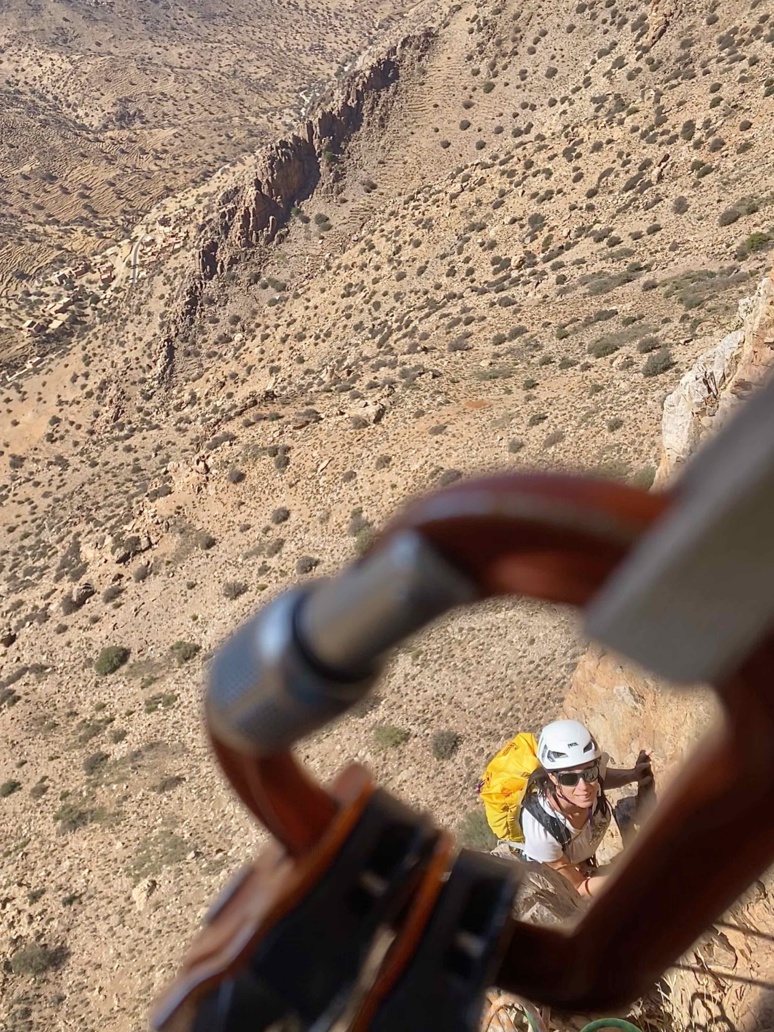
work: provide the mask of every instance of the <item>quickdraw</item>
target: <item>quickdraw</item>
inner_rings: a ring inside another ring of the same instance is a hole
[[[156,1006],[152,1024],[160,1032],[243,1032],[272,1027],[410,1032],[430,1028],[471,1030],[481,1021],[485,990],[491,985],[542,1004],[586,1012],[618,1007],[638,997],[774,859],[774,827],[756,819],[774,805],[774,525],[774,388],[769,387],[707,448],[670,493],[656,494],[581,477],[506,475],[463,482],[413,504],[388,527],[363,559],[334,578],[295,588],[270,603],[226,642],[211,664],[206,719],[215,754],[241,800],[278,840],[218,900],[175,981]],[[373,786],[365,770],[351,765],[327,788],[316,783],[289,752],[293,743],[343,713],[372,688],[392,647],[443,612],[493,595],[525,595],[584,607],[594,634],[656,670],[689,681],[708,674],[725,708],[726,724],[703,744],[657,810],[600,898],[571,931],[522,924],[511,917],[518,865],[455,848],[450,837]],[[706,841],[734,841],[734,851],[705,864]]]

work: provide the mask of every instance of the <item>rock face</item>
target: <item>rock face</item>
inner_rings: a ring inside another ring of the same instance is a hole
[[[520,886],[514,909],[514,917],[525,922],[535,924],[554,924],[577,917],[584,907],[581,898],[565,878],[555,870],[542,864],[524,862],[507,844],[501,843],[492,851],[494,855],[508,859],[519,866]]]
[[[647,673],[592,645],[577,665],[565,706],[568,715],[585,721],[617,763],[630,764],[642,746],[651,749],[663,782],[680,764],[687,752],[720,712],[711,692],[700,688],[674,691]],[[740,328],[725,337],[715,348],[706,352],[665,401],[662,427],[662,455],[654,485],[663,486],[675,475],[705,438],[722,426],[746,397],[764,378],[774,363],[774,280],[770,274],[761,282],[755,295],[739,304]]]
[[[583,721],[609,754],[614,765],[631,766],[642,747],[651,751],[661,786],[679,766],[696,741],[702,736],[720,711],[712,692],[702,688],[676,690],[666,686],[656,678],[593,644],[581,659],[575,671],[564,709],[567,716]]]
[[[770,274],[761,283],[755,295],[740,302],[738,316],[741,326],[727,336],[714,348],[703,354],[692,369],[683,376],[677,389],[664,402],[662,428],[662,455],[654,486],[660,487],[675,474],[696,449],[706,435],[717,430],[725,423],[736,407],[763,379],[774,361],[774,280]]]
[[[512,915],[518,920],[533,924],[551,925],[574,920],[585,908],[586,904],[562,875],[545,865],[525,862],[520,859],[520,853],[502,842],[492,851],[493,855],[507,859],[518,865],[520,884]],[[515,1032],[524,1026],[522,1003],[515,997],[494,988],[488,993],[480,1032]],[[579,1024],[558,1023],[559,1019],[551,1014],[550,1009],[529,1005],[537,1028],[555,1028],[559,1032],[571,1032],[587,1023],[585,1019]]]
[[[399,80],[403,61],[420,59],[433,38],[429,30],[420,35],[408,37],[359,74],[353,75],[307,123],[301,131],[272,145],[258,159],[255,168],[248,178],[229,187],[219,198],[215,217],[205,229],[201,239],[199,254],[200,271],[206,278],[227,267],[228,257],[234,250],[273,240],[286,223],[294,205],[310,196],[326,173],[326,167],[360,128],[379,102],[381,95]]]
[[[335,172],[335,163],[348,142],[377,107],[386,91],[397,83],[404,65],[418,62],[429,48],[435,36],[434,30],[427,29],[420,33],[408,36],[360,72],[349,76],[298,132],[273,144],[258,154],[250,171],[233,180],[214,201],[214,215],[203,224],[191,270],[184,279],[173,307],[165,318],[157,374],[159,383],[168,378],[175,356],[175,341],[186,333],[197,314],[206,283],[229,268],[236,252],[277,240],[284,232],[294,206],[309,197]]]
[[[641,747],[651,749],[660,786],[676,774],[685,757],[721,712],[709,689],[676,690],[597,646],[591,646],[578,663],[565,704],[566,715],[585,722],[618,764],[630,765]],[[763,280],[754,296],[739,304],[740,327],[703,355],[664,403],[662,455],[654,486],[665,486],[707,436],[717,431],[774,366],[774,281],[770,275]],[[732,968],[749,979],[774,962],[770,948],[759,945],[751,956],[744,934],[745,927],[774,928],[774,879],[771,873],[734,907],[732,919],[737,931],[712,928],[684,959],[686,964],[714,969],[711,977],[686,971],[675,971],[673,1001],[687,1028],[694,1028],[696,999],[701,996],[703,1020],[721,1016],[730,1023],[716,1026],[746,1032],[774,1027],[762,1020],[771,1010],[772,993],[749,984],[738,985],[722,976]]]

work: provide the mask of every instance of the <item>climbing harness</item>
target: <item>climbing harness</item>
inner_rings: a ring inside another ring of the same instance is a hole
[[[175,981],[154,1007],[153,1026],[160,1032],[249,1032],[270,1027],[418,1032],[432,1027],[469,1032],[481,1021],[485,990],[490,985],[548,1006],[593,1013],[627,1003],[643,993],[774,859],[774,824],[763,826],[756,816],[774,806],[774,452],[774,384],[760,392],[692,463],[673,489],[663,495],[582,477],[508,474],[464,481],[416,502],[387,527],[364,558],[334,577],[297,586],[269,603],[224,644],[211,663],[205,714],[214,752],[238,796],[277,840],[234,880],[212,908]],[[573,929],[533,926],[512,918],[519,866],[492,856],[456,849],[449,835],[372,784],[363,767],[350,765],[328,787],[318,784],[289,751],[294,744],[348,710],[375,685],[394,646],[444,612],[487,598],[510,593],[584,607],[594,637],[662,675],[687,683],[710,680],[725,710],[725,724],[702,744],[594,903]],[[736,843],[716,864],[704,863],[707,838]]]

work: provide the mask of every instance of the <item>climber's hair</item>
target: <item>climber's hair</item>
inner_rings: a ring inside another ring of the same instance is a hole
[[[529,794],[539,795],[545,797],[551,789],[551,782],[548,773],[542,766],[538,766],[529,776],[525,790],[525,796]]]

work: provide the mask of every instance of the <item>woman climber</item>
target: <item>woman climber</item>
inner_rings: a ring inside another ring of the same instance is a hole
[[[596,874],[595,854],[610,824],[612,811],[603,790],[637,783],[642,788],[649,788],[653,781],[649,755],[641,750],[633,769],[613,769],[608,766],[608,759],[586,727],[578,721],[559,720],[544,727],[538,740],[537,755],[540,765],[530,776],[521,803],[520,820],[524,841],[521,847],[526,859],[544,863],[561,873],[581,895],[594,896],[603,888],[607,876]]]

